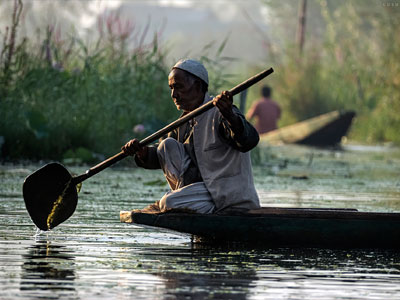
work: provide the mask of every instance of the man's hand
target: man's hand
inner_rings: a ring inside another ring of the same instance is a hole
[[[233,99],[233,98],[232,94],[228,91],[223,91],[222,93],[214,98],[213,101],[214,106],[217,106],[223,116],[228,122],[231,126],[231,129],[236,133],[240,133],[244,130],[243,125],[241,120],[239,116],[234,113],[232,109]]]
[[[214,106],[217,106],[223,116],[229,121],[232,117],[234,115],[232,109],[233,98],[232,94],[228,91],[223,91],[222,93],[214,98],[213,101]]]
[[[146,160],[148,153],[148,148],[147,146],[143,147],[140,144],[138,139],[132,139],[124,145],[121,149],[125,154],[129,156],[134,156],[136,153],[136,155],[139,159],[143,161]]]

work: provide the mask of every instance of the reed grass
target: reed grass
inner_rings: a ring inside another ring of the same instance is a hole
[[[5,138],[3,155],[13,157],[27,156],[33,158],[58,158],[69,149],[84,147],[98,153],[108,154],[113,152],[133,134],[132,129],[136,124],[143,124],[147,131],[152,131],[156,127],[175,118],[176,113],[169,98],[168,86],[165,81],[169,72],[164,60],[164,54],[154,41],[151,47],[118,54],[118,57],[110,57],[112,54],[106,46],[93,52],[87,51],[80,46],[70,49],[73,60],[50,60],[48,55],[54,55],[62,50],[51,42],[43,46],[48,52],[45,56],[39,48],[26,43],[13,54],[11,75],[3,74],[1,90],[2,98],[0,102],[2,115],[0,123],[0,132]],[[6,76],[13,76],[10,81]]]
[[[134,34],[139,34],[126,22],[119,33],[114,31],[113,22],[124,22],[113,16],[101,23],[101,35],[94,45],[86,44],[78,38],[62,38],[55,28],[47,27],[45,38],[38,43],[27,38],[17,39],[19,13],[22,8],[22,2],[16,2],[11,28],[4,33],[0,64],[0,136],[3,136],[2,157],[10,158],[51,159],[72,158],[77,156],[86,161],[96,160],[96,152],[100,157],[115,153],[130,138],[135,136],[140,138],[176,118],[177,112],[170,99],[167,79],[169,68],[165,61],[166,52],[158,46],[156,35],[151,43],[143,44],[144,36],[148,32],[142,32],[141,43],[132,49],[126,47],[127,40]],[[143,131],[134,133],[133,129],[136,124],[142,124]]]
[[[167,78],[171,67],[166,60],[167,51],[158,45],[158,32],[148,43],[148,25],[143,29],[137,28],[128,20],[123,19],[117,14],[110,14],[98,19],[98,39],[91,43],[84,42],[81,38],[62,33],[58,27],[48,26],[42,39],[38,36],[31,39],[18,36],[19,19],[22,11],[22,0],[15,0],[11,26],[2,33],[3,42],[0,54],[0,115],[1,157],[9,159],[63,159],[68,162],[93,162],[120,151],[120,147],[133,137],[142,138],[161,128],[180,116],[171,99]],[[219,67],[224,64],[225,57],[220,56],[227,41],[223,41],[213,59],[206,56],[211,47],[205,47],[199,57],[209,69],[212,80],[211,91],[218,91],[227,81]]]

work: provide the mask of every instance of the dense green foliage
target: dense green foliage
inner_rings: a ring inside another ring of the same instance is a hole
[[[117,152],[122,144],[135,135],[140,137],[176,117],[177,112],[169,98],[169,89],[166,80],[169,70],[164,61],[165,53],[158,47],[156,39],[150,44],[127,50],[125,43],[131,32],[115,33],[110,22],[106,36],[100,37],[97,43],[91,47],[78,39],[67,38],[63,39],[48,27],[46,38],[38,43],[25,39],[18,41],[10,35],[3,46],[0,89],[1,101],[0,135],[4,137],[3,153],[4,157],[53,158],[72,157],[77,156],[87,161],[94,159],[92,153],[109,154]],[[135,133],[131,130],[138,124],[143,124],[145,131]],[[17,30],[17,18],[13,23],[13,31]]]
[[[151,130],[160,123],[168,121],[175,116],[175,111],[169,100],[168,87],[165,82],[168,70],[163,62],[163,55],[154,48],[130,55],[125,55],[110,60],[106,51],[99,51],[93,54],[88,53],[77,62],[82,64],[81,68],[72,68],[65,65],[59,67],[47,64],[42,58],[32,58],[22,50],[15,54],[27,57],[20,75],[2,90],[3,98],[0,104],[2,113],[0,127],[5,139],[4,154],[10,156],[28,155],[37,158],[45,157],[49,158],[60,157],[65,151],[79,147],[84,147],[99,153],[111,153],[116,151],[121,144],[133,135],[132,129],[135,124],[144,124],[146,129]],[[147,85],[151,82],[151,88]]]
[[[39,159],[48,158],[90,162],[102,157],[117,153],[122,145],[132,137],[142,138],[154,132],[177,118],[179,114],[171,100],[167,79],[170,68],[165,59],[166,51],[160,48],[155,37],[151,43],[145,44],[141,42],[137,47],[129,48],[127,41],[134,33],[129,22],[122,20],[116,15],[109,16],[102,24],[100,37],[95,44],[89,45],[76,38],[62,38],[57,29],[49,27],[43,40],[16,39],[18,27],[18,9],[14,13],[10,34],[6,30],[0,64],[0,129],[2,157]],[[210,76],[214,84],[209,88],[214,89],[225,83],[218,67],[223,61],[214,61],[205,56],[201,58],[206,65],[213,65]],[[217,60],[223,49],[224,42],[217,53]],[[142,42],[146,32],[140,32]]]

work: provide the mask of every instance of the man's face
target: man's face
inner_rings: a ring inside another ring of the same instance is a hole
[[[179,69],[173,69],[170,73],[168,78],[169,82],[169,86],[171,90],[171,96],[178,110],[181,110],[185,112],[189,112],[192,111],[201,105],[204,99],[204,94],[201,90],[199,82],[195,80],[190,80],[185,72]]]

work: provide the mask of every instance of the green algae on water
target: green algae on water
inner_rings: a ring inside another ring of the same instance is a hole
[[[50,213],[47,218],[47,226],[48,230],[52,229],[54,227],[53,225],[58,216],[60,211],[66,206],[65,199],[66,192],[69,188],[72,181],[72,180],[73,179],[69,180],[61,194],[61,196],[60,194],[55,202],[54,201],[53,207]],[[76,185],[76,189],[78,193],[80,192],[82,185],[82,183],[80,183]]]
[[[58,196],[57,200],[53,203],[53,207],[50,213],[47,218],[47,227],[49,231],[53,226],[55,220],[61,209],[65,204],[64,205],[64,200],[65,194],[69,187],[71,183],[71,180],[69,180],[61,194],[61,195]]]

